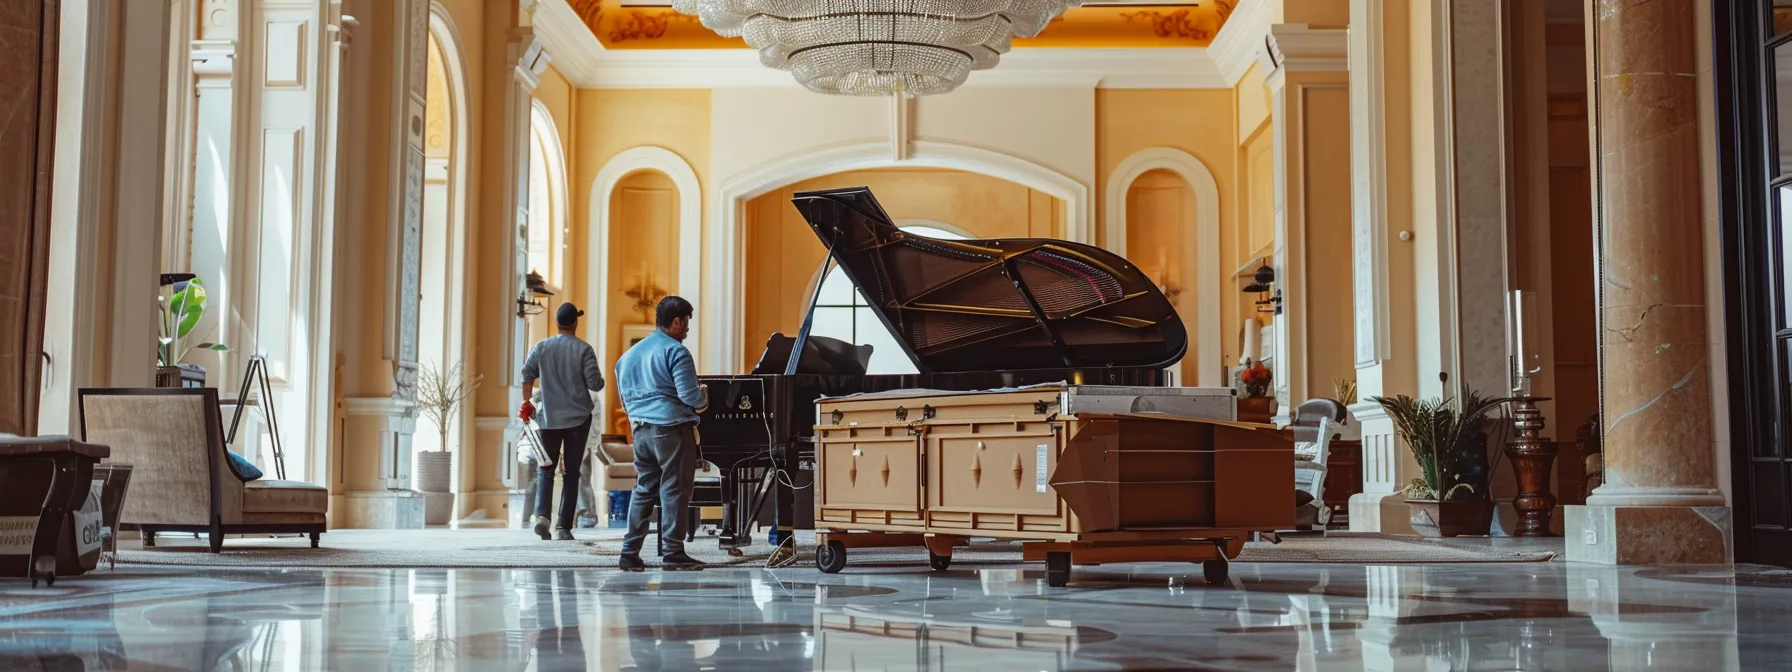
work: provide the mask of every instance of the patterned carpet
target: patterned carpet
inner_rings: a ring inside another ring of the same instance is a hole
[[[403,531],[342,530],[326,533],[321,548],[311,550],[302,538],[233,538],[226,541],[223,554],[210,554],[203,540],[165,534],[158,537],[158,547],[144,550],[133,540],[120,541],[119,564],[233,567],[358,567],[419,568],[544,567],[561,568],[614,567],[620,550],[620,530],[579,530],[573,542],[544,542],[525,530],[436,530]],[[1250,542],[1236,562],[1372,564],[1532,562],[1548,561],[1558,554],[1561,542],[1475,539],[1438,540],[1368,534],[1333,533],[1326,537],[1290,537],[1277,544]],[[686,548],[697,559],[719,566],[762,567],[773,549],[764,543],[745,549],[741,557],[732,557],[720,549],[712,538],[700,537]],[[1021,562],[1018,544],[986,541],[956,550],[953,566],[1015,565]],[[853,549],[849,555],[849,567],[926,567],[928,557],[922,549]],[[800,535],[795,566],[813,567],[813,537]],[[652,565],[654,542],[650,537],[645,555]]]

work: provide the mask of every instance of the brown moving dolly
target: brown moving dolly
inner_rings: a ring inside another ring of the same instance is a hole
[[[1266,425],[1150,414],[1085,414],[1061,417],[1051,412],[1053,389],[1028,390],[915,397],[838,398],[819,401],[817,484],[817,567],[830,574],[846,567],[848,548],[925,546],[934,570],[949,568],[953,548],[973,536],[1021,540],[1026,560],[1046,560],[1048,586],[1066,585],[1071,565],[1157,561],[1200,562],[1209,583],[1224,583],[1230,563],[1253,533],[1289,528],[1293,522],[1293,443],[1286,433]]]

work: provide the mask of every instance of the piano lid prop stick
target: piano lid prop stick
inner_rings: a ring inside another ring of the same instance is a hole
[[[836,247],[841,236],[837,228],[835,234],[829,244],[828,251],[821,274],[810,300],[804,320],[787,359],[784,375],[796,375],[801,355],[806,346],[813,324],[814,313],[822,288],[835,261]]]

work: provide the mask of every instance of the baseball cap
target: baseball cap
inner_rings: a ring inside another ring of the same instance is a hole
[[[556,313],[556,321],[561,326],[569,327],[576,325],[579,318],[585,315],[584,311],[580,310],[573,304],[569,302],[560,305]]]

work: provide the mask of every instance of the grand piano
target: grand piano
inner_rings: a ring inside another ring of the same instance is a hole
[[[798,335],[773,334],[751,374],[704,376],[712,403],[701,415],[700,452],[723,473],[724,519],[720,545],[733,550],[751,544],[754,527],[768,525],[774,543],[794,529],[812,528],[815,403],[818,398],[901,389],[925,389],[960,392],[1058,382],[1159,388],[1169,383],[1165,370],[1186,354],[1187,332],[1170,301],[1136,267],[1118,255],[1090,245],[1050,239],[939,240],[902,231],[865,187],[796,193],[792,201],[828,252],[824,266],[840,265],[919,373],[867,374],[871,348],[811,334],[819,282]]]

